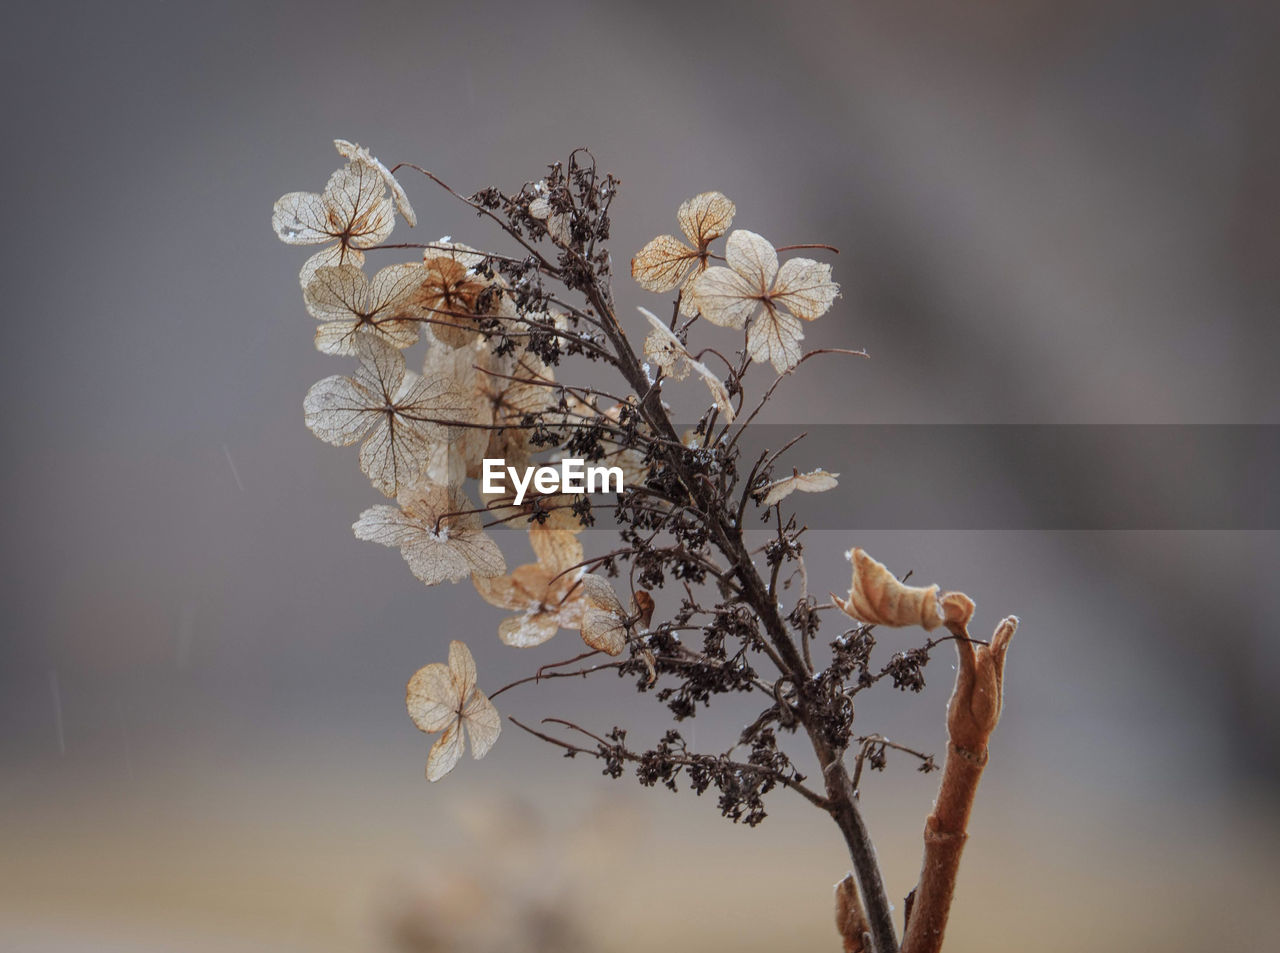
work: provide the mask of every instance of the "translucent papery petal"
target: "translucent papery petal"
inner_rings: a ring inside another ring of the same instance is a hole
[[[382,243],[393,232],[395,208],[385,196],[385,183],[378,169],[362,159],[355,159],[331,175],[323,196],[332,224],[331,233],[345,236],[345,243],[360,248],[365,248]]]
[[[723,382],[703,363],[689,359],[688,363],[690,368],[697,373],[707,386],[714,402],[723,417],[726,423],[732,423],[736,415],[727,389]]]
[[[299,281],[304,290],[313,280],[319,269],[325,267],[336,267],[347,264],[359,267],[363,265],[365,258],[363,252],[345,245],[340,242],[336,242],[314,254],[305,261],[299,273]]]
[[[379,160],[372,156],[369,150],[347,140],[335,139],[334,144],[338,152],[346,158],[363,160],[376,168],[390,192],[397,209],[411,227],[416,225],[416,216],[402,187],[387,167]]]
[[[486,696],[477,690],[473,690],[463,709],[463,721],[469,737],[473,759],[479,760],[490,750],[500,734],[501,724],[499,713]]]
[[[406,707],[411,718],[417,727],[424,732],[440,731],[455,721],[462,706],[463,696],[458,692],[457,683],[449,667],[441,663],[432,663],[418,670],[411,678],[406,688]]]
[[[449,654],[449,667],[453,674],[457,684],[459,699],[468,698],[476,686],[477,674],[474,659],[469,649],[464,642],[457,640],[451,640]]]
[[[771,296],[775,304],[783,306],[797,317],[811,321],[825,313],[839,294],[839,285],[830,280],[831,270],[830,265],[805,258],[797,258],[786,261],[778,273]]]
[[[571,531],[553,529],[536,523],[529,530],[530,542],[540,565],[544,567],[554,576],[582,562],[583,558],[583,546],[577,535]]]
[[[358,385],[379,398],[378,403],[383,406],[399,393],[407,372],[406,360],[400,351],[375,338],[360,340],[358,347],[362,365],[353,377]]]
[[[658,293],[665,293],[677,287],[698,260],[698,252],[671,235],[662,235],[653,239],[632,259],[631,266],[632,277],[644,289]]]
[[[404,487],[416,482],[423,476],[431,460],[434,437],[442,432],[436,427],[408,422],[397,414],[389,416],[381,413],[360,451],[360,467],[375,487],[386,496],[394,496]]]
[[[372,311],[369,282],[362,270],[350,263],[337,266],[324,266],[317,269],[315,274],[304,290],[304,304],[309,314],[320,320],[330,321],[368,314]]]
[[[836,487],[838,475],[821,469],[802,474],[798,474],[770,483],[761,505],[767,507],[775,504],[796,491],[815,493],[825,491]]]
[[[391,547],[400,547],[409,543],[422,531],[420,526],[408,518],[400,508],[387,505],[377,505],[365,510],[353,525],[354,535],[359,539]]]
[[[698,278],[704,273],[708,266],[706,260],[700,260],[697,265],[684,280],[680,287],[679,312],[681,316],[689,318],[693,317],[699,313],[693,292],[693,287]]]
[[[447,581],[455,582],[471,576],[471,567],[459,548],[447,540],[433,537],[425,531],[416,535],[402,547],[403,556],[413,574],[426,585],[431,586]]]
[[[687,377],[690,369],[688,352],[673,332],[653,313],[641,306],[640,310],[653,329],[645,342],[643,354],[658,365],[666,376],[678,381]]]
[[[737,230],[730,234],[726,243],[725,254],[727,266],[742,276],[758,294],[763,293],[770,287],[778,271],[778,261],[776,251],[768,241],[756,233],[746,230]]]
[[[476,590],[486,602],[499,608],[510,610],[529,608],[534,601],[522,586],[517,584],[513,576],[503,575],[489,577],[472,575],[472,580]]]
[[[335,375],[319,381],[310,388],[304,400],[304,417],[307,427],[321,439],[331,444],[340,446],[352,444],[360,439],[382,418],[376,407],[371,407],[371,395],[352,378]]]
[[[353,355],[359,352],[361,340],[365,337],[375,338],[397,349],[404,349],[414,346],[420,334],[416,322],[396,319],[389,319],[367,322],[352,318],[344,321],[331,321],[318,326],[315,335],[315,347],[322,353],[336,355]]]
[[[590,647],[613,656],[619,655],[625,647],[627,633],[622,617],[615,613],[588,606],[583,610],[581,635],[585,643]]]
[[[554,614],[531,607],[522,614],[505,619],[500,623],[498,633],[502,643],[513,647],[528,648],[543,644],[556,635],[560,627],[559,622]]]
[[[279,239],[288,244],[296,245],[315,244],[330,241],[335,237],[328,217],[326,204],[322,196],[315,192],[290,192],[277,200],[273,206],[272,226]]]
[[[703,249],[712,240],[725,234],[731,225],[736,209],[734,205],[728,198],[718,191],[703,192],[680,205],[677,216],[682,231],[695,246]]]
[[[411,306],[405,301],[424,279],[424,269],[416,261],[388,266],[378,271],[369,282],[372,309],[376,311],[391,310],[396,311],[398,316],[405,316],[411,313]]]
[[[720,266],[714,266],[701,273],[692,286],[694,304],[705,319],[719,326],[741,328],[760,306],[759,291],[734,270]]]
[[[488,534],[478,531],[454,539],[458,550],[466,561],[469,571],[476,576],[498,576],[506,571],[505,559],[497,543]]]
[[[437,781],[452,771],[462,756],[464,744],[460,719],[456,719],[432,747],[429,754],[426,770],[426,779],[431,782]]]
[[[586,573],[579,581],[579,590],[589,606],[620,616],[625,615],[625,611],[612,585],[602,577]]]
[[[765,308],[752,323],[747,332],[747,349],[752,359],[758,362],[770,361],[779,374],[786,373],[798,363],[802,355],[800,342],[803,338],[802,326],[796,318],[772,308]]]

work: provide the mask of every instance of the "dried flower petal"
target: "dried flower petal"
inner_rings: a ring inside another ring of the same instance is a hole
[[[361,269],[351,264],[320,267],[304,290],[304,302],[309,313],[322,323],[316,330],[316,348],[324,353],[348,355],[357,353],[357,342],[362,335],[371,335],[396,348],[402,349],[412,346],[418,340],[418,323],[406,317],[410,310],[403,305],[403,300],[421,279],[421,267],[415,263],[390,266],[378,271],[370,281]]]
[[[480,518],[470,500],[461,491],[436,484],[427,484],[401,491],[397,506],[378,505],[364,511],[352,528],[357,538],[399,548],[414,575],[428,586],[444,581],[457,581],[468,576],[497,576],[505,572],[506,564],[498,545],[481,528]]]
[[[464,643],[454,640],[450,645],[448,665],[432,663],[417,671],[410,680],[406,690],[406,709],[419,730],[429,733],[445,731],[432,747],[427,763],[426,776],[432,783],[450,772],[456,765],[462,754],[464,730],[469,738],[473,757],[480,760],[492,747],[501,732],[500,716],[490,701],[476,686],[476,669],[473,657]]]
[[[717,325],[740,328],[750,321],[747,338],[748,351],[754,360],[771,362],[779,373],[787,373],[801,358],[802,327],[797,319],[814,320],[826,311],[839,293],[838,285],[830,280],[830,267],[806,258],[789,260],[780,271],[774,247],[757,234],[742,229],[731,233],[726,244],[727,267],[709,267],[694,283],[692,290],[694,301],[703,317]]]
[[[476,589],[487,602],[501,608],[520,610],[521,614],[504,620],[499,626],[499,636],[505,644],[520,647],[536,646],[549,640],[560,628],[580,628],[584,594],[576,584],[580,573],[571,572],[571,568],[582,562],[583,549],[575,534],[564,530],[550,529],[536,524],[530,528],[530,540],[538,557],[538,562],[520,566],[508,576],[473,579]]]
[[[361,468],[379,490],[389,497],[424,474],[436,443],[449,439],[446,426],[464,405],[444,380],[429,381],[407,371],[402,352],[375,338],[365,338],[357,343],[362,365],[352,377],[334,375],[311,386],[304,401],[305,423],[318,437],[334,445],[348,445],[364,439],[360,454]]]
[[[397,209],[410,227],[416,226],[416,215],[403,188],[389,169],[379,160],[372,156],[369,150],[347,140],[335,139],[334,146],[343,157],[353,160],[359,159],[369,163],[378,171],[390,193]]]
[[[802,474],[793,467],[793,475],[769,484],[761,505],[768,507],[780,501],[795,491],[812,493],[825,491],[834,488],[837,484],[838,475],[819,469]]]
[[[276,234],[284,243],[297,245],[318,244],[333,241],[332,245],[309,258],[300,272],[300,283],[305,289],[319,267],[347,264],[362,265],[364,258],[362,249],[381,244],[390,234],[394,225],[394,207],[385,195],[385,184],[381,174],[372,164],[357,158],[332,174],[323,193],[294,192],[283,195],[274,205],[272,223]]]
[[[693,247],[670,235],[659,236],[648,243],[632,260],[632,277],[646,290],[664,294],[681,285],[680,313],[690,317],[697,312],[691,294],[693,280],[707,268],[709,243],[728,231],[736,208],[721,192],[704,192],[681,204],[677,216],[682,231]]]
[[[628,635],[627,614],[611,585],[603,578],[589,574],[583,576],[579,581],[586,605],[583,612],[581,633],[584,641],[588,646],[613,656],[619,655],[625,646]]]

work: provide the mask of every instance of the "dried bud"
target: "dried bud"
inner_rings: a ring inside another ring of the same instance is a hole
[[[835,886],[835,920],[837,929],[841,936],[843,953],[861,953],[868,948],[864,942],[864,936],[869,930],[853,875],[849,874]]]
[[[990,735],[999,719],[1002,702],[1003,670],[1008,646],[1018,624],[1017,616],[1008,616],[999,624],[989,645],[981,645],[959,638],[955,640],[959,661],[955,686],[948,710],[948,727],[951,743],[961,749],[972,752],[983,751]]]

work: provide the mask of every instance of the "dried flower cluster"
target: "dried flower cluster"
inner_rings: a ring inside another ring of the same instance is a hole
[[[408,711],[421,731],[443,733],[431,749],[426,775],[433,782],[456,767],[467,737],[477,759],[492,749],[502,726],[491,699],[517,686],[612,671],[667,708],[675,724],[698,716],[718,694],[757,697],[760,711],[728,751],[701,751],[675,726],[650,746],[636,745],[621,725],[596,732],[561,718],[512,723],[573,755],[593,756],[614,778],[632,770],[642,784],[715,792],[723,815],[754,826],[766,817],[765,796],[779,788],[791,789],[831,815],[848,843],[856,878],[840,887],[838,919],[847,949],[898,951],[897,931],[856,798],[864,767],[884,769],[890,751],[904,752],[932,771],[934,758],[854,727],[853,696],[886,679],[896,689],[920,691],[932,648],[951,639],[987,698],[963,703],[988,716],[980,731],[958,742],[954,700],[952,749],[971,759],[994,727],[1007,633],[976,652],[966,630],[974,605],[965,595],[906,585],[860,549],[854,551],[851,593],[821,605],[808,591],[801,524],[783,509],[792,492],[829,492],[839,477],[822,469],[774,476],[790,444],[744,460],[741,437],[784,379],[816,354],[866,355],[844,349],[803,350],[804,324],[826,315],[840,293],[827,264],[780,249],[755,232],[732,228],[738,208],[720,192],[699,193],[676,210],[681,237],[661,234],[634,255],[630,274],[644,291],[674,295],[667,320],[640,306],[646,337],[638,354],[615,306],[609,213],[619,184],[583,149],[512,193],[489,187],[467,196],[415,165],[389,169],[359,145],[336,140],[343,163],[321,193],[291,192],[276,202],[272,225],[286,243],[324,246],[304,263],[300,278],[319,351],[354,360],[354,367],[315,383],[304,400],[306,426],[329,444],[360,445],[359,464],[376,490],[394,502],[371,506],[353,524],[357,537],[400,549],[413,574],[428,585],[469,580],[483,600],[510,613],[496,629],[501,642],[521,649],[541,645],[563,630],[578,632],[586,648],[485,696],[468,647],[453,639],[446,663],[427,664],[408,683]],[[481,250],[450,241],[387,244],[398,213],[412,227],[417,219],[394,173],[405,167],[436,184],[498,230],[505,250]],[[519,466],[571,458],[608,463],[626,474],[622,492],[591,497],[562,492],[486,493],[478,480],[487,458]],[[923,880],[902,950],[934,948],[911,927],[927,920],[938,945],[950,895],[946,877]],[[949,632],[874,663],[875,626],[912,626]],[[707,398],[693,428],[679,433],[664,395],[693,374]],[[494,527],[525,529],[535,560],[510,568]],[[565,377],[570,361],[606,364],[616,385],[598,388]],[[600,517],[616,525],[616,547],[588,554],[580,533]],[[822,644],[822,614],[833,611],[855,624]],[[416,256],[366,274],[366,256],[374,250],[403,257],[407,248]],[[769,528],[763,546],[747,542],[748,509]],[[410,370],[406,354],[425,337],[420,373]],[[714,343],[698,349],[690,339],[705,326]],[[970,796],[977,776],[958,776],[961,796]],[[954,834],[944,810],[933,837]],[[784,589],[796,594],[789,612],[781,604]]]

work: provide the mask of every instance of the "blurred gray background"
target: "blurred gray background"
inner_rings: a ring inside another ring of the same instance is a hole
[[[582,144],[622,180],[611,243],[619,263],[674,222],[678,202],[712,187],[736,200],[738,224],[782,242],[830,241],[844,298],[809,330],[809,343],[868,348],[871,362],[820,364],[782,389],[772,423],[821,423],[1280,424],[1276,313],[1280,208],[1280,20],[1274,3],[1022,3],[552,3],[7,4],[3,39],[6,326],[3,350],[4,628],[0,654],[0,950],[428,950],[403,924],[448,910],[523,910],[545,882],[589,949],[835,949],[829,890],[848,864],[824,817],[781,796],[765,826],[749,832],[719,820],[713,802],[612,782],[509,728],[490,757],[429,788],[421,774],[428,744],[403,714],[403,682],[456,636],[470,642],[488,687],[574,652],[572,632],[528,654],[504,649],[491,634],[501,616],[465,588],[423,590],[394,553],[353,540],[349,523],[376,498],[348,452],[324,446],[302,426],[301,395],[338,365],[314,351],[295,276],[304,253],[278,244],[268,225],[271,203],[286,190],[318,190],[337,163],[330,139],[356,139],[385,160],[425,164],[465,192],[490,184],[513,190]],[[1276,928],[1278,795],[1276,531],[858,531],[848,518],[809,535],[808,568],[815,591],[847,587],[849,546],[976,597],[981,628],[1014,611],[1024,619],[1010,658],[1006,712],[978,802],[948,949],[1259,949]],[[900,760],[863,795],[894,897],[910,889],[935,782]],[[503,711],[659,731],[657,707],[614,681],[507,693]],[[859,703],[859,726],[940,752],[951,659],[938,655],[923,700],[882,691]],[[422,239],[489,240],[474,216],[410,179]],[[746,713],[726,703],[697,721],[699,741],[711,747],[734,735]],[[938,465],[1008,482],[998,444]],[[538,861],[490,886],[535,829]],[[1124,476],[1101,459],[1067,496]],[[450,873],[474,868],[479,889],[459,900]],[[654,303],[620,278],[621,305]]]

